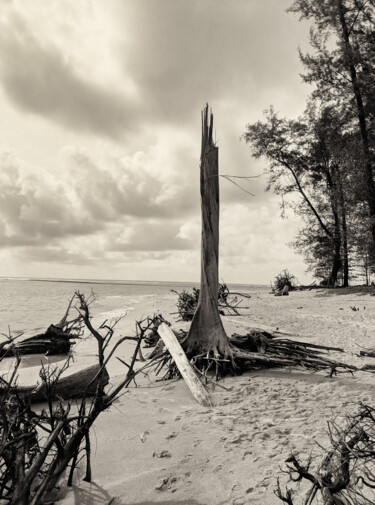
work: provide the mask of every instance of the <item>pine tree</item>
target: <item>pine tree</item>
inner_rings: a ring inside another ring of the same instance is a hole
[[[324,103],[333,105],[350,124],[353,130],[357,132],[360,139],[363,160],[361,177],[369,215],[369,227],[372,237],[372,255],[375,249],[375,193],[373,152],[374,144],[375,94],[375,0],[295,0],[289,10],[290,12],[299,13],[302,19],[313,20],[310,37],[313,54],[300,54],[305,70],[304,80],[315,85],[314,97]]]

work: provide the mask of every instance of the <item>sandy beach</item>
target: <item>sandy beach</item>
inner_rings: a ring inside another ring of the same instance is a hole
[[[0,21],[0,99],[3,125],[0,150],[0,505],[281,505],[375,505],[375,137],[375,0],[142,0],[63,2],[3,0]],[[192,322],[181,321],[178,311],[192,316]]]
[[[291,452],[301,455],[322,454],[321,446],[328,445],[327,422],[330,418],[343,423],[346,414],[354,412],[359,401],[371,403],[375,388],[375,375],[363,372],[330,378],[324,373],[312,373],[304,370],[274,369],[258,370],[235,377],[228,377],[219,383],[227,389],[208,387],[217,405],[210,411],[195,402],[183,380],[156,382],[154,377],[139,380],[139,387],[130,387],[108,412],[103,413],[96,423],[93,436],[93,483],[82,482],[83,471],[78,471],[74,486],[69,489],[62,485],[59,496],[60,505],[122,505],[162,503],[179,505],[258,504],[274,505],[281,503],[273,493],[278,475],[285,482],[280,469]],[[246,332],[251,327],[264,327],[292,333],[309,342],[343,347],[347,353],[331,357],[356,364],[373,363],[375,358],[358,358],[354,356],[363,348],[375,347],[375,297],[357,290],[317,290],[292,292],[289,297],[274,297],[264,289],[253,292],[247,308],[240,317],[223,317],[227,334]],[[176,295],[148,296],[122,320],[118,328],[118,336],[132,333],[136,319],[158,312],[173,323],[174,328],[186,327],[187,323],[176,322]],[[110,368],[111,384],[117,384],[124,370],[118,360],[113,360]],[[119,354],[125,357],[132,349],[123,347]],[[92,343],[86,341],[80,345],[89,349]],[[93,359],[93,353],[86,359]]]

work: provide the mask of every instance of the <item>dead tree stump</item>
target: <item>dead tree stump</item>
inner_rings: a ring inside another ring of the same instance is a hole
[[[186,344],[189,351],[197,349],[203,352],[208,351],[213,351],[215,355],[228,353],[229,346],[228,341],[220,316],[218,308],[218,291],[219,287],[218,274],[219,250],[219,185],[218,162],[218,149],[213,142],[213,116],[206,105],[202,113],[202,136],[200,170],[201,209],[202,217],[201,252],[201,285],[198,303],[187,338]]]

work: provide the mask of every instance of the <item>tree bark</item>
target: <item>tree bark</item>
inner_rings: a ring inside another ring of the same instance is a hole
[[[202,215],[201,252],[201,282],[199,299],[186,342],[188,350],[212,351],[216,354],[227,354],[229,345],[227,337],[223,327],[218,308],[218,291],[219,287],[218,274],[219,248],[219,196],[218,161],[218,149],[215,145],[212,138],[213,126],[213,114],[208,119],[208,104],[202,112],[202,138],[200,172],[201,209]]]
[[[339,167],[334,164],[326,166],[326,174],[327,184],[330,200],[333,218],[334,220],[334,232],[332,237],[333,253],[331,274],[328,280],[328,287],[335,287],[337,283],[338,274],[342,266],[341,255],[341,248],[342,242],[340,220],[339,215],[339,211],[338,178]]]
[[[339,238],[335,236],[334,241],[334,254],[331,273],[330,276],[328,283],[329,288],[330,287],[335,287],[337,284],[337,277],[342,265],[341,262],[341,256],[340,252],[341,246],[341,242]]]
[[[344,194],[343,188],[343,184],[340,169],[337,169],[337,174],[338,202],[339,202],[341,217],[341,231],[342,235],[343,257],[343,287],[349,287],[349,264],[348,241],[347,214],[347,205]]]

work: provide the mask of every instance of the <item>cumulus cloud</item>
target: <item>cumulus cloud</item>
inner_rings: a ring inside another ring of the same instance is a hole
[[[74,237],[90,235],[105,231],[109,239],[108,249],[121,250],[153,250],[181,249],[190,247],[187,240],[178,236],[178,219],[196,211],[197,198],[191,197],[193,190],[189,177],[172,176],[176,167],[169,167],[170,178],[162,177],[154,167],[163,159],[157,148],[150,148],[149,152],[139,152],[132,156],[122,157],[106,155],[97,160],[85,150],[69,147],[63,150],[61,168],[58,178],[47,172],[27,165],[10,152],[3,152],[0,158],[0,182],[2,189],[0,196],[0,231],[2,247],[26,245],[43,246],[57,240],[70,240]]]
[[[0,230],[2,247],[14,245],[28,245],[35,243],[46,244],[50,239],[92,233],[102,227],[101,223],[88,219],[88,213],[79,208],[79,202],[72,201],[67,194],[67,185],[65,180],[58,181],[44,170],[37,170],[29,168],[11,152],[4,152],[0,157],[0,184],[2,188],[0,196]]]
[[[165,146],[158,145],[130,156],[119,156],[105,152],[94,156],[85,150],[69,146],[62,151],[59,178],[49,172],[31,167],[10,152],[3,152],[0,158],[0,242],[3,249],[12,248],[15,261],[36,264],[61,264],[91,268],[118,268],[122,265],[172,263],[174,269],[194,272],[198,270],[201,225],[198,181],[193,168],[191,173],[180,174],[178,160],[179,147],[170,151],[170,166],[165,168]],[[274,271],[282,265],[288,266],[294,261],[286,244],[297,230],[297,222],[293,219],[282,222],[278,219],[279,210],[276,200],[266,205],[255,197],[250,205],[226,200],[222,205],[220,235],[220,260],[222,276],[233,279],[237,268],[261,270],[263,265],[274,265]]]

